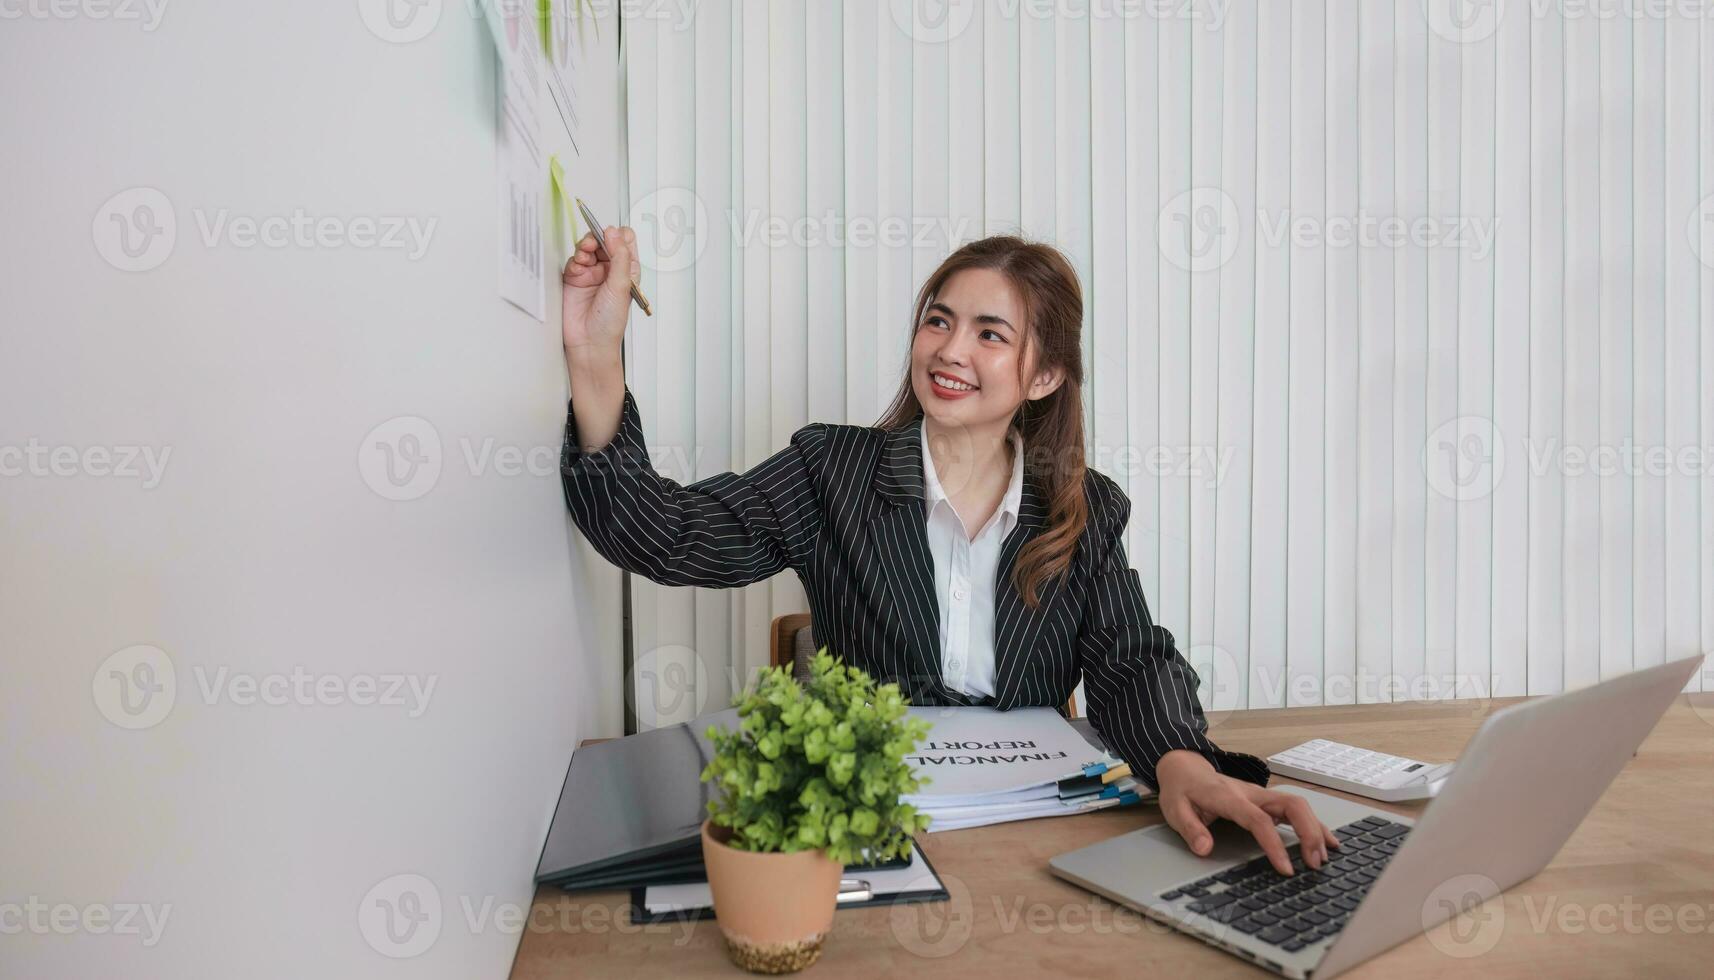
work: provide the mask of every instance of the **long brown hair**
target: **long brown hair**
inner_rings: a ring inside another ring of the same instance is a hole
[[[965,269],[987,268],[1005,275],[1021,298],[1026,320],[1019,357],[1020,380],[1027,391],[1031,379],[1025,372],[1058,368],[1065,377],[1055,392],[1036,400],[1025,399],[1012,419],[1024,445],[1026,475],[1048,502],[1048,526],[1020,551],[1011,581],[1028,607],[1036,608],[1043,584],[1068,572],[1089,515],[1084,486],[1086,469],[1081,392],[1083,369],[1080,338],[1083,308],[1079,278],[1069,261],[1054,247],[1013,236],[993,236],[966,244],[952,253],[924,283],[916,296],[912,336],[920,329],[927,309],[952,275]],[[922,414],[908,363],[900,389],[877,426],[891,430],[907,426]]]

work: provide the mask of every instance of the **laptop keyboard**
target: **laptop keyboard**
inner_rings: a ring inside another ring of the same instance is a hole
[[[1265,856],[1159,894],[1163,901],[1190,899],[1186,909],[1292,953],[1337,934],[1408,834],[1409,826],[1371,816],[1334,830],[1342,848],[1328,851],[1328,861],[1319,869],[1309,869],[1303,861],[1299,844],[1287,848],[1295,875],[1289,877],[1278,874]]]

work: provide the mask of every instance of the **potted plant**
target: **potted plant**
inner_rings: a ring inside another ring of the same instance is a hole
[[[805,968],[818,959],[835,910],[841,874],[846,864],[878,862],[910,854],[912,835],[927,828],[929,818],[898,798],[917,791],[923,782],[904,760],[928,731],[928,723],[910,717],[897,684],[876,685],[862,670],[839,663],[824,648],[814,657],[808,681],[800,686],[785,667],[764,668],[753,688],[734,699],[741,720],[735,732],[712,726],[706,732],[716,751],[700,776],[716,788],[702,832],[702,847],[717,920],[734,963],[756,973],[787,973]]]

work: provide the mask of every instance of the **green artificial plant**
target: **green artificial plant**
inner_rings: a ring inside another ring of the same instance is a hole
[[[812,659],[809,682],[800,686],[785,667],[764,668],[753,688],[734,699],[741,721],[736,732],[710,726],[706,733],[716,751],[700,776],[719,790],[708,805],[712,823],[733,830],[727,845],[744,851],[785,852],[820,849],[843,865],[908,856],[912,835],[927,828],[930,818],[898,798],[918,790],[927,780],[916,775],[905,759],[928,732],[928,722],[910,717],[898,684],[877,685],[863,670],[837,662],[824,648]]]

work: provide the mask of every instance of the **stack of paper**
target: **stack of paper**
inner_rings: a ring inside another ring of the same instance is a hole
[[[969,828],[1003,822],[1073,814],[1134,803],[1154,790],[1128,775],[1128,768],[1112,755],[1091,744],[1054,709],[1043,707],[1003,711],[981,707],[912,707],[911,714],[932,724],[927,738],[906,760],[927,782],[921,792],[902,798],[932,818],[929,832]]]

